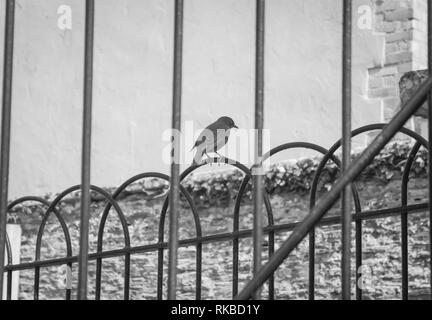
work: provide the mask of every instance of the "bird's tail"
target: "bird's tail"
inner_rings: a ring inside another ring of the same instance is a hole
[[[202,162],[202,155],[201,158],[198,154],[198,152],[194,155],[193,160],[191,165],[194,166],[199,166]]]

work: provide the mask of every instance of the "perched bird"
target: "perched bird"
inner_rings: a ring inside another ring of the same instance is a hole
[[[196,147],[196,153],[194,157],[193,164],[199,164],[204,154],[209,158],[208,152],[213,152],[221,156],[217,151],[223,147],[228,141],[230,129],[234,128],[238,128],[230,117],[223,116],[216,121],[205,128],[200,134],[191,150],[191,151]]]

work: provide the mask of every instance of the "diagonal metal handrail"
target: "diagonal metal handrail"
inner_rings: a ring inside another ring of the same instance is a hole
[[[249,299],[276,270],[303,239],[319,222],[325,214],[333,205],[338,199],[345,186],[352,182],[394,136],[426,100],[432,89],[432,77],[429,77],[425,83],[420,87],[412,98],[403,105],[401,109],[381,132],[373,141],[362,153],[358,158],[354,160],[328,193],[320,200],[303,221],[293,231],[289,237],[274,254],[268,261],[254,276],[245,287],[235,298],[241,300]]]

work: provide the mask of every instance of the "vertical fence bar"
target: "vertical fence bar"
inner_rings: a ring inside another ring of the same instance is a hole
[[[402,300],[408,300],[408,281],[409,283],[408,274],[408,211],[404,210],[401,213],[401,269],[402,291]],[[408,182],[409,170],[405,170],[404,177],[403,181],[407,181],[407,183],[402,185],[402,189],[401,202],[402,206],[406,206],[408,203]],[[416,155],[411,153],[409,157]]]
[[[362,265],[362,220],[358,219],[360,220],[356,220],[355,225],[356,230],[355,235],[355,242],[356,250],[355,248],[356,260],[355,258],[356,264],[356,282],[355,280],[356,288],[355,286],[356,294],[356,299],[358,300],[362,300],[362,289],[359,285],[359,282],[361,275],[358,271],[359,271]]]
[[[265,0],[256,0],[256,44],[255,89],[255,128],[256,132],[255,137],[255,170],[253,170],[253,196],[254,200],[253,217],[253,271],[255,275],[261,267],[262,259],[263,227],[263,189],[262,154],[262,136],[263,124],[264,102],[264,44],[265,22]],[[254,299],[260,299],[261,295],[260,289],[258,289],[253,296]]]
[[[275,300],[275,292],[274,283],[275,285],[274,275],[272,275],[269,277],[268,292],[268,300]],[[271,256],[274,252],[275,242],[275,232],[271,231],[270,233],[269,231],[268,240],[269,244],[268,253],[269,259]]]
[[[87,299],[87,286],[88,254],[89,225],[90,209],[90,177],[91,155],[91,137],[92,115],[92,93],[93,71],[93,53],[94,31],[94,0],[86,0],[85,19],[85,34],[84,91],[83,122],[82,153],[82,168],[81,201],[80,234],[79,262],[78,271],[78,299],[83,300]]]
[[[428,99],[428,130],[429,152],[428,170],[429,172],[429,216],[430,228],[429,226],[430,236],[429,240],[430,242],[429,246],[430,254],[430,283],[431,297],[432,295],[432,155],[431,157],[432,151],[432,94],[429,92]],[[427,13],[428,27],[428,69],[429,77],[432,77],[432,5],[431,1],[428,1]]]
[[[180,192],[180,170],[179,166],[180,158],[180,142],[178,136],[172,140],[172,159],[171,170],[169,215],[169,240],[168,247],[169,251],[168,272],[168,300],[175,300],[176,296],[177,274],[176,270],[177,266],[178,248],[178,228]],[[181,130],[181,101],[182,79],[182,58],[183,24],[183,0],[175,0],[174,44],[174,62],[173,85],[172,129],[174,137]]]
[[[233,266],[232,271],[233,269],[232,276],[232,293],[233,299],[238,293],[239,271],[239,238],[234,233],[233,243]],[[238,216],[234,215],[233,233],[238,232],[239,228],[239,220]],[[238,210],[237,205],[235,210]]]
[[[8,271],[7,274],[7,295],[6,299],[8,300],[12,300],[12,284],[13,276],[12,271]]]
[[[315,290],[315,240],[315,228],[313,228],[309,234],[309,258],[308,256],[309,264],[309,273],[308,271],[309,276],[308,293],[308,299],[310,300],[314,300],[315,298],[315,294],[314,296]]]
[[[408,274],[408,210],[404,209],[401,213],[401,246],[402,286],[402,300],[408,300],[409,295],[408,290],[408,285],[409,281]],[[408,185],[410,172],[412,165],[419,150],[421,145],[417,142],[412,149],[409,154],[404,168],[402,177],[401,194],[401,205],[405,208],[408,204]]]
[[[343,0],[343,66],[342,87],[343,85],[342,108],[342,171],[345,172],[350,165],[351,147],[351,50],[352,18],[352,0]],[[342,299],[346,300],[350,300],[351,282],[351,265],[350,261],[351,257],[351,184],[349,184],[342,190]]]
[[[14,25],[15,5],[15,0],[7,0],[6,3],[5,33],[4,48],[3,83],[2,110],[1,137],[0,172],[0,300],[3,299],[4,260],[5,256],[7,213],[8,189],[9,171],[10,149],[11,117],[12,86],[13,64]]]

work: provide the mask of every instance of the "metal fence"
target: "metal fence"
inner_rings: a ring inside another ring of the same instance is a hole
[[[239,163],[229,161],[246,175],[237,194],[233,217],[233,232],[203,236],[198,213],[191,196],[181,185],[181,181],[198,167],[194,165],[181,173],[178,162],[178,152],[173,152],[171,176],[158,173],[144,173],[131,178],[122,185],[112,194],[90,184],[91,131],[92,101],[92,74],[95,0],[86,0],[83,131],[82,154],[82,184],[65,190],[50,203],[38,197],[25,197],[8,204],[8,187],[10,138],[14,21],[15,0],[6,0],[6,18],[1,139],[0,189],[0,292],[2,292],[4,275],[7,274],[7,298],[11,298],[12,272],[20,270],[34,270],[34,298],[39,299],[40,268],[58,265],[66,265],[70,268],[78,265],[78,299],[87,299],[88,260],[96,260],[96,299],[100,299],[102,266],[103,259],[115,257],[124,257],[124,298],[129,299],[131,255],[147,252],[158,252],[158,275],[157,298],[163,299],[163,275],[164,253],[168,249],[168,299],[176,299],[178,248],[182,246],[196,246],[196,298],[201,299],[202,245],[206,243],[228,241],[233,245],[232,295],[237,299],[261,298],[261,287],[265,282],[269,282],[268,299],[274,299],[274,272],[302,240],[309,235],[309,298],[314,300],[315,282],[315,227],[319,225],[342,224],[342,299],[350,299],[351,285],[351,236],[352,220],[355,224],[355,245],[356,267],[362,266],[362,222],[368,219],[399,215],[401,219],[402,285],[402,299],[408,299],[408,214],[431,209],[428,203],[408,205],[408,177],[415,157],[420,147],[429,148],[429,143],[419,135],[403,127],[406,122],[427,99],[431,107],[432,78],[428,79],[413,97],[401,109],[388,124],[374,124],[352,131],[351,126],[351,50],[352,0],[343,0],[343,24],[342,139],[327,150],[320,146],[308,143],[287,143],[262,155],[262,135],[264,112],[264,72],[265,0],[256,0],[256,44],[255,127],[258,131],[256,144],[258,148],[254,166],[250,169]],[[324,155],[315,175],[310,194],[310,212],[301,223],[275,224],[269,199],[263,188],[262,162],[285,149],[300,148],[312,149]],[[398,131],[416,140],[403,171],[401,206],[394,208],[370,211],[362,211],[354,180]],[[125,216],[116,200],[119,196],[132,182],[151,177],[162,179],[170,183],[169,195],[165,200],[160,218],[158,243],[132,247]],[[14,264],[6,232],[7,212],[27,201],[35,201],[47,207],[37,237],[35,262]],[[181,114],[183,7],[183,0],[175,0],[175,15],[172,128],[180,130]],[[80,247],[78,255],[73,255],[69,231],[57,205],[68,195],[81,189]],[[66,243],[66,257],[41,261],[41,241],[48,218],[54,213],[62,228]],[[99,225],[97,251],[89,254],[89,243],[90,191],[98,193],[108,201]],[[103,238],[105,223],[111,208],[115,209],[122,227],[125,241],[123,249],[103,250]],[[253,239],[253,277],[239,293],[239,240],[248,237]],[[185,197],[190,206],[195,222],[196,237],[179,241],[179,211],[181,194]],[[253,228],[249,230],[239,230],[239,213],[241,200],[249,181],[253,183]],[[319,178],[329,160],[341,166],[342,174],[327,194],[317,200],[317,189]],[[381,131],[360,156],[350,163],[351,148],[350,143],[352,137],[373,130]],[[428,1],[428,14],[429,70],[432,70],[432,4]],[[342,194],[342,211],[340,216],[323,218],[323,217]],[[262,244],[264,233],[269,237],[269,260],[262,266]],[[275,250],[275,234],[286,231],[293,231],[276,252]],[[169,241],[164,240],[164,229],[167,212],[169,220]],[[342,146],[342,160],[337,159],[334,153]],[[362,299],[362,290],[356,287],[356,299]],[[65,290],[65,299],[71,299],[71,288]],[[268,226],[263,226],[264,208],[267,215]],[[432,126],[429,125],[429,141],[432,141]],[[179,150],[178,142],[173,141],[173,150]],[[432,194],[429,186],[429,200]],[[353,201],[355,212],[351,210]],[[429,160],[429,173],[432,167]],[[432,119],[430,110],[428,119]],[[3,263],[6,255],[7,263]]]

